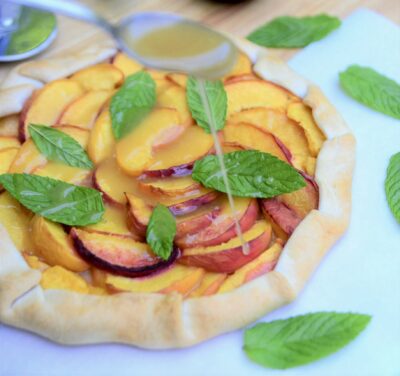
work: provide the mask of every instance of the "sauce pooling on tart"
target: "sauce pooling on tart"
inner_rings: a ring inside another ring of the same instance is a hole
[[[23,207],[6,191],[0,192],[0,220],[31,267],[42,271],[42,284],[44,288],[67,289],[84,293],[107,294],[124,291],[169,293],[175,291],[186,297],[196,297],[230,291],[259,276],[273,270],[284,244],[307,213],[318,207],[318,187],[313,179],[316,159],[325,138],[315,123],[310,109],[298,98],[285,89],[260,78],[255,74],[248,58],[241,54],[231,73],[222,79],[228,102],[226,125],[218,134],[224,153],[245,150],[258,150],[271,154],[298,169],[305,178],[306,186],[297,191],[267,199],[235,197],[234,201],[237,219],[249,248],[248,254],[243,254],[226,194],[203,186],[191,176],[193,163],[215,152],[213,138],[195,123],[186,102],[186,76],[182,74],[147,70],[156,84],[156,106],[126,137],[116,140],[112,132],[110,112],[110,98],[128,76],[143,69],[140,64],[119,52],[110,63],[104,63],[87,68],[66,79],[53,81],[34,93],[19,116],[19,126],[13,134],[0,135],[0,159],[1,173],[24,173],[50,177],[74,184],[93,188],[101,192],[105,206],[103,218],[99,223],[77,227],[67,227],[34,214]],[[93,164],[93,169],[73,167],[48,159],[37,148],[28,133],[28,124],[39,124],[51,126],[73,138],[87,153]],[[177,228],[172,256],[164,261],[154,254],[146,241],[146,231],[153,208],[160,203],[169,208],[176,218]]]

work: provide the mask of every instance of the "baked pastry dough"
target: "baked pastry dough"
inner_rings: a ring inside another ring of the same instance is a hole
[[[315,173],[315,180],[319,187],[319,210],[313,210],[302,220],[286,243],[274,269],[226,293],[185,299],[176,292],[165,294],[123,292],[111,295],[99,295],[66,290],[44,289],[40,284],[42,274],[40,270],[31,268],[17,249],[4,227],[0,225],[0,322],[37,333],[59,343],[70,344],[85,344],[107,342],[120,342],[146,348],[161,349],[191,346],[223,333],[244,327],[271,311],[292,301],[301,291],[326,253],[344,232],[349,224],[351,205],[351,186],[355,157],[355,140],[341,117],[318,88],[292,71],[286,64],[269,56],[268,51],[243,40],[236,40],[237,46],[254,62],[254,71],[261,77],[287,89],[311,107],[313,117],[326,138],[318,155]],[[104,41],[86,48],[40,61],[27,62],[13,69],[0,88],[0,117],[11,117],[20,112],[34,91],[49,82],[68,76],[81,69],[112,57],[117,51],[110,41]]]

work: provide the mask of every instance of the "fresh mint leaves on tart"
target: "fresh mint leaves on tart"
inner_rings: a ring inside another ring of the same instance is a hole
[[[156,84],[150,74],[144,71],[141,71],[127,77],[123,85],[111,99],[110,107],[110,111],[112,123],[112,129],[116,139],[120,139],[130,132],[134,127],[138,125],[145,116],[149,113],[156,103]]]
[[[290,318],[285,320],[278,320],[267,323],[260,323],[245,331],[244,338],[244,351],[251,360],[265,367],[277,369],[284,369],[298,366],[309,363],[336,352],[354,339],[361,332],[365,329],[372,317],[364,314],[325,312],[307,314]]]
[[[248,35],[247,39],[254,43],[265,47],[274,48],[297,48],[304,47],[315,41],[322,39],[341,25],[340,19],[324,14],[300,18],[287,16],[276,18],[258,28]]]
[[[210,113],[216,129],[218,131],[224,128],[227,112],[227,95],[221,81],[216,81],[202,80],[205,88],[206,99],[209,105]],[[203,101],[200,84],[200,79],[193,77],[189,77],[187,83],[186,95],[189,108],[193,117],[198,125],[203,128],[209,135],[211,132],[209,121],[209,117]]]
[[[158,204],[154,209],[151,215],[147,229],[146,236],[147,242],[155,254],[164,260],[168,260],[173,250],[173,242],[176,232],[176,220],[168,208],[163,205]]]
[[[73,138],[63,132],[49,126],[30,124],[28,128],[30,136],[38,149],[47,159],[63,163],[70,166],[75,167],[89,169],[93,168],[93,165],[85,151],[79,143]]]
[[[387,170],[385,185],[386,198],[390,209],[397,221],[400,223],[400,152],[391,157]]]
[[[98,223],[101,219],[105,209],[100,192],[95,189],[68,184],[62,181],[45,177],[27,174],[2,174],[0,177],[0,182],[11,195],[24,206],[33,212],[42,216],[52,221],[72,226],[83,226]]]
[[[305,180],[299,172],[293,167],[270,154],[254,150],[229,152],[223,156],[228,178],[233,196],[242,197],[265,198],[269,198],[298,190],[306,186]],[[218,161],[217,156],[209,155],[200,160],[196,161],[192,173],[192,178],[207,187],[226,193],[226,188],[223,180]]]
[[[364,67],[356,65],[352,65],[339,74],[340,82],[342,88],[349,96],[363,104],[377,111],[398,119],[400,119],[400,85],[393,80],[383,75],[368,67]]]

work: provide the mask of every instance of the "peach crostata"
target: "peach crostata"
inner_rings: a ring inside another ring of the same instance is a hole
[[[230,74],[205,86],[215,120],[232,193],[234,212],[227,196],[213,139],[200,101],[196,79],[185,74],[156,71],[145,67],[106,43],[45,60],[25,63],[12,70],[0,88],[0,322],[38,333],[57,342],[72,344],[118,342],[149,348],[165,348],[190,346],[222,333],[242,327],[295,298],[329,249],[347,227],[350,213],[351,182],[354,159],[354,139],[341,118],[317,87],[295,74],[284,64],[269,57],[268,52],[247,42],[236,41],[242,53]]]

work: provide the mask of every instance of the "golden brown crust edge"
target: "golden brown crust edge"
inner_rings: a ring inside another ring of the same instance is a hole
[[[180,295],[142,294],[125,293],[109,296],[100,296],[80,294],[71,291],[43,290],[40,286],[40,272],[30,269],[11,241],[5,230],[0,226],[0,320],[4,323],[31,331],[63,344],[80,344],[114,342],[124,343],[146,348],[160,349],[191,346],[210,338],[245,326],[269,312],[293,300],[311,276],[325,254],[348,226],[351,204],[351,183],[355,159],[355,141],[342,119],[318,89],[292,71],[286,64],[270,58],[265,50],[243,40],[236,40],[238,46],[256,62],[255,70],[262,76],[293,91],[312,107],[315,119],[327,138],[317,159],[316,179],[320,187],[320,208],[310,213],[297,228],[285,246],[275,270],[248,283],[234,291],[219,295],[183,300]],[[97,55],[92,53],[92,62],[88,57],[76,66],[75,70],[102,60],[116,51],[109,46],[103,49],[98,46]],[[46,62],[32,62],[37,77],[41,77],[43,83],[62,76],[50,74]],[[1,88],[0,99],[6,98]],[[74,73],[70,68],[64,76]],[[64,57],[60,56],[57,61],[62,63]],[[21,109],[25,100],[20,99]],[[303,256],[306,249],[308,257]]]

